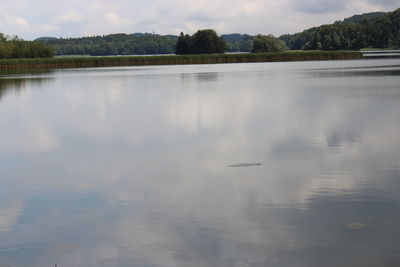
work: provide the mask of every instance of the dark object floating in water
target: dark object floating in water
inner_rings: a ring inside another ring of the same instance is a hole
[[[259,166],[263,165],[260,163],[241,163],[237,164],[230,165],[227,167],[248,167]]]

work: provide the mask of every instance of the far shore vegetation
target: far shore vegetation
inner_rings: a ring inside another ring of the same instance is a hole
[[[353,16],[342,21],[337,21],[332,24],[311,28],[299,33],[282,35],[279,38],[284,41],[289,48],[293,50],[313,50],[317,49],[322,50],[357,50],[367,48],[379,48],[383,49],[388,48],[396,49],[400,48],[400,8],[392,12],[382,13],[384,12],[376,12]]]
[[[25,58],[46,58],[54,56],[54,50],[52,46],[39,42],[25,41],[21,39],[16,36],[7,36],[0,32],[0,59]]]
[[[204,64],[232,63],[268,62],[287,61],[326,60],[357,59],[362,57],[361,53],[357,51],[288,51],[287,52],[261,53],[218,54],[177,55],[143,56],[127,56],[105,57],[64,57],[42,58],[10,59],[0,60],[0,69],[17,69],[28,68],[32,69],[59,68],[103,67],[114,66],[135,66],[158,65]]]
[[[143,65],[187,64],[252,62],[337,59],[360,58],[361,54],[357,52],[344,52],[375,48],[384,49],[400,49],[400,8],[391,12],[376,12],[358,15],[327,25],[311,28],[295,34],[288,34],[277,37],[270,35],[261,35],[231,34],[219,35],[212,29],[199,30],[192,35],[182,33],[178,36],[170,35],[163,36],[155,34],[114,34],[110,35],[79,38],[64,38],[42,37],[32,41],[26,41],[14,36],[10,36],[0,33],[0,68],[30,68],[34,66],[55,67],[63,67]],[[224,54],[227,52],[247,52],[244,54]],[[129,55],[149,55],[153,56],[126,56]],[[106,57],[87,57],[89,56],[108,56]],[[169,56],[154,56],[167,54]],[[62,58],[53,56],[68,56]]]

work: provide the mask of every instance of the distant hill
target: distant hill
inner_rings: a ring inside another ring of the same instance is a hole
[[[303,49],[310,50],[357,50],[363,48],[400,48],[400,8],[392,12],[376,12],[353,16],[331,24],[311,28],[295,34],[286,34],[279,37],[290,49],[295,50]]]
[[[245,34],[235,33],[231,33],[233,34],[224,34],[220,36],[226,41],[227,45],[227,51],[230,52],[249,52],[253,49],[253,44],[254,36],[252,36]]]
[[[358,15],[354,15],[350,17],[346,18],[342,21],[334,22],[337,23],[359,23],[363,21],[364,20],[370,20],[376,18],[381,17],[387,14],[387,12],[369,12],[371,13],[366,13]]]
[[[41,37],[36,39],[33,41],[38,41],[46,43],[50,41],[53,41],[58,39],[54,37]]]
[[[147,33],[134,33],[130,35],[137,37],[151,36],[155,36],[157,34]]]
[[[252,39],[253,37],[249,35],[245,34],[235,33],[231,33],[233,34],[222,34],[221,37],[227,42],[239,42],[245,40]]]

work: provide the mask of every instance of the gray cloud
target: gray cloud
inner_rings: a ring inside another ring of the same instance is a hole
[[[381,5],[379,6],[394,8],[399,7],[399,1],[397,0],[368,0],[367,2],[374,4]]]
[[[291,0],[292,7],[295,11],[299,11],[305,13],[331,13],[343,11],[346,7],[347,2],[349,1],[341,0],[326,0],[328,1],[312,0],[303,1],[295,0]]]

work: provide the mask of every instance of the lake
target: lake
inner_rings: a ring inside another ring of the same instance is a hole
[[[83,266],[87,267],[114,266],[166,267],[179,266],[270,266],[275,267],[400,266],[400,59],[364,59],[362,60],[169,66],[68,69],[0,74],[0,266]]]
[[[400,50],[361,50],[360,52],[362,53],[363,57],[382,57],[380,58],[387,57],[400,57]]]

